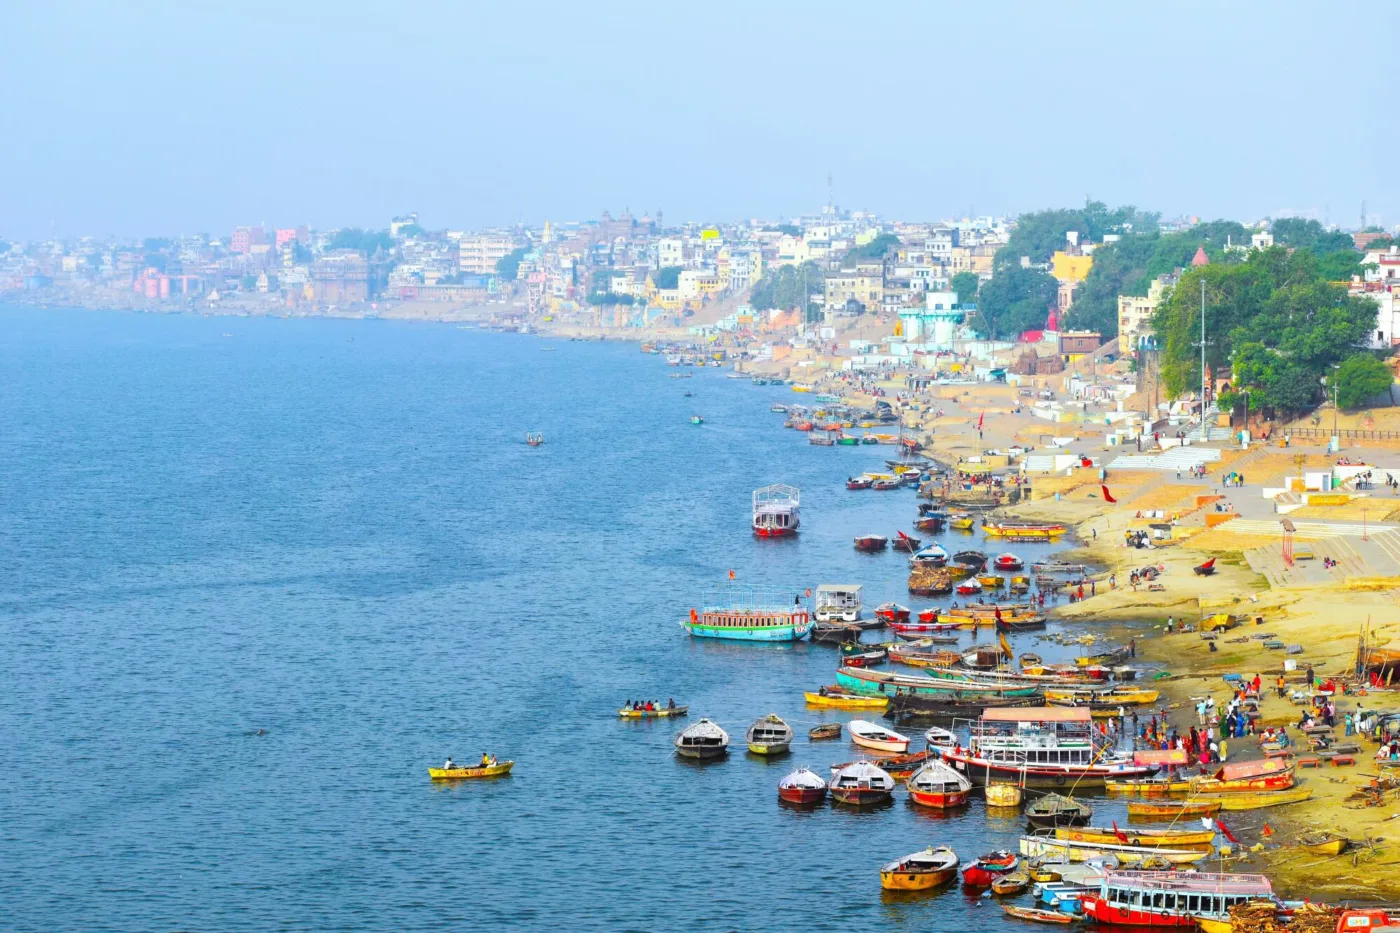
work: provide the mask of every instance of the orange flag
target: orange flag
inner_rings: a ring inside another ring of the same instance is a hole
[[[735,580],[735,570],[728,570],[728,576],[730,580]]]
[[[1261,835],[1266,838],[1274,835],[1274,832],[1266,822],[1263,827]]]

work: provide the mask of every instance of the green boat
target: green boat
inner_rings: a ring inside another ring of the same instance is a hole
[[[860,443],[859,437],[846,435],[844,435],[837,439],[837,444],[845,446],[854,446]]]
[[[837,683],[844,688],[858,694],[880,696],[915,695],[967,700],[982,698],[1025,697],[1035,696],[1039,689],[1034,686],[1014,686],[932,678],[856,668],[841,667],[837,672]]]

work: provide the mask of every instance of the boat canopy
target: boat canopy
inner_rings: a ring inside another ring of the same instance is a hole
[[[1104,875],[1104,887],[1113,887],[1230,895],[1245,895],[1269,899],[1273,893],[1271,884],[1266,876],[1254,874],[1214,873],[1205,872],[1193,874],[1170,871],[1119,871],[1108,869]]]
[[[832,785],[849,786],[863,782],[873,788],[893,789],[895,782],[890,774],[871,762],[864,760],[860,760],[845,766],[839,770],[832,781]]]
[[[1143,750],[1134,752],[1133,763],[1142,766],[1183,766],[1188,763],[1185,749],[1172,749],[1170,750]]]
[[[982,719],[991,722],[1090,722],[1092,717],[1091,710],[1086,707],[1045,707],[1041,708],[985,708]]]
[[[1237,780],[1265,776],[1289,770],[1293,767],[1284,761],[1276,759],[1260,759],[1262,760],[1249,761],[1226,764],[1217,770],[1213,776],[1220,781]]]
[[[721,727],[707,719],[702,719],[697,723],[693,724],[682,731],[678,738],[684,741],[690,742],[707,740],[728,742],[729,736]]]
[[[818,775],[806,767],[800,768],[783,778],[779,783],[779,787],[788,788],[818,789],[827,787],[826,782]]]

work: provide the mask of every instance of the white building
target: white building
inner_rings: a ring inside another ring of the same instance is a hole
[[[458,242],[458,263],[461,271],[476,274],[494,274],[499,261],[507,256],[515,248],[511,236],[498,234],[464,235]]]
[[[662,238],[657,241],[657,256],[658,266],[662,268],[684,266],[684,242],[679,238]]]

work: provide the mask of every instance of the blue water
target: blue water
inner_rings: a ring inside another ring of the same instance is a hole
[[[0,867],[0,929],[204,930],[461,928],[609,930],[973,930],[1004,924],[999,910],[954,888],[931,896],[881,896],[879,864],[929,844],[952,844],[965,859],[1015,841],[1020,823],[988,820],[979,802],[953,819],[906,804],[868,813],[780,809],[775,782],[798,763],[819,769],[857,756],[845,742],[807,743],[805,730],[824,716],[803,706],[801,692],[832,681],[834,650],[824,646],[763,647],[689,640],[678,624],[702,591],[733,569],[740,580],[802,589],[823,582],[863,582],[868,605],[905,596],[903,557],[853,552],[853,535],[910,528],[913,494],[845,491],[844,476],[878,466],[890,448],[812,448],[767,406],[803,398],[703,371],[673,381],[661,359],[620,343],[569,343],[432,325],[157,316],[0,308]],[[777,711],[800,730],[792,757],[770,763],[739,752],[701,767],[672,755],[670,722],[620,723],[613,710],[631,697],[673,697],[725,725],[737,742],[754,718]],[[803,488],[803,533],[797,541],[755,541],[748,532],[749,491],[775,481]],[[510,779],[434,787],[425,768],[489,751],[518,762]],[[538,450],[522,442],[535,429],[548,439]],[[1101,802],[1104,819],[1124,816],[1117,803]]]

